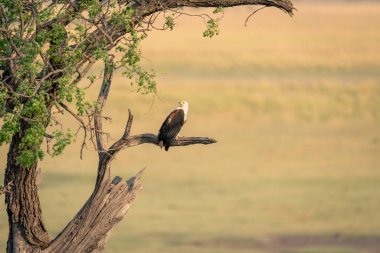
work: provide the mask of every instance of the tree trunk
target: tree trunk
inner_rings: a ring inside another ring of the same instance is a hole
[[[23,134],[27,127],[24,123],[19,134],[14,135],[9,149],[4,181],[5,185],[12,184],[11,190],[7,192],[5,200],[7,205],[7,209],[9,225],[9,236],[7,244],[7,252],[10,253],[33,252],[37,249],[48,247],[49,237],[43,221],[39,198],[37,189],[38,189],[37,181],[38,175],[37,164],[34,164],[32,167],[28,168],[21,167],[16,160],[19,153],[19,148]]]

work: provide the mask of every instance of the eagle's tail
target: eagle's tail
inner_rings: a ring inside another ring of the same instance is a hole
[[[160,148],[163,148],[164,145],[163,140],[160,140],[159,143]]]

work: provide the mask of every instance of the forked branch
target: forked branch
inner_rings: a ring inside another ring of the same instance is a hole
[[[105,70],[104,77],[98,98],[94,118],[95,133],[97,141],[97,150],[99,154],[98,172],[94,190],[92,194],[82,208],[73,219],[60,234],[52,242],[42,253],[69,252],[86,252],[90,253],[101,252],[104,247],[108,235],[116,224],[122,219],[142,186],[140,182],[143,170],[135,176],[124,182],[118,176],[111,180],[110,171],[110,164],[115,154],[124,148],[147,143],[158,145],[158,137],[154,134],[143,134],[130,136],[130,133],[133,121],[133,116],[130,110],[127,123],[123,134],[120,139],[113,144],[109,149],[106,149],[102,136],[103,131],[102,126],[102,112],[106,102],[112,81],[113,69],[112,62],[105,62]],[[172,143],[172,146],[183,146],[195,144],[209,144],[217,142],[214,139],[202,137],[181,137]]]
[[[103,135],[102,120],[102,112],[105,105],[112,82],[113,71],[114,71],[112,59],[105,62],[105,67],[103,81],[99,94],[95,111],[94,120],[95,132],[97,143],[97,150],[101,159],[105,159],[107,162],[112,159],[114,155],[124,148],[131,147],[147,143],[153,144],[159,146],[158,136],[151,133],[147,133],[130,136],[130,133],[133,121],[133,115],[130,109],[128,109],[128,120],[123,134],[119,140],[112,144],[110,148],[106,150],[102,135]],[[184,146],[196,144],[209,144],[216,143],[216,140],[208,137],[180,137],[171,143],[171,146]],[[98,183],[105,174],[109,174],[109,166],[105,166],[98,169],[106,170],[104,171],[98,171]]]

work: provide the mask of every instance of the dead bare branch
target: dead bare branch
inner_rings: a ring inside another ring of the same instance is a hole
[[[125,148],[131,147],[143,144],[153,144],[159,146],[158,136],[154,134],[150,133],[146,133],[137,135],[130,136],[130,132],[133,120],[133,115],[129,109],[129,114],[128,121],[126,125],[125,131],[121,138],[112,145],[106,152],[110,157],[112,157],[121,150]],[[184,146],[198,144],[204,144],[204,145],[216,143],[217,142],[215,139],[206,137],[179,137],[171,143],[171,146]]]

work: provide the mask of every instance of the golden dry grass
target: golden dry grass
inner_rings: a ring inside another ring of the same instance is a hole
[[[113,173],[127,178],[143,167],[147,167],[144,179],[144,189],[123,222],[115,230],[105,252],[203,252],[207,253],[248,252],[377,252],[380,238],[380,51],[380,3],[350,3],[298,3],[295,18],[290,18],[275,10],[267,9],[254,16],[247,28],[243,27],[244,20],[253,9],[242,7],[227,11],[221,25],[221,35],[213,39],[202,39],[202,21],[183,17],[172,32],[152,32],[143,45],[145,67],[157,69],[160,97],[155,99],[151,109],[152,97],[135,94],[128,81],[120,77],[115,78],[106,111],[114,120],[108,127],[115,139],[120,134],[127,116],[126,109],[130,107],[136,116],[132,133],[156,132],[165,116],[179,100],[186,99],[190,104],[189,120],[183,130],[182,135],[210,136],[220,141],[212,146],[197,146],[178,148],[165,152],[154,146],[140,146],[120,153],[112,166]],[[79,140],[61,156],[53,159],[47,158],[40,164],[45,173],[40,192],[46,223],[52,235],[60,231],[86,200],[92,189],[96,167],[96,156],[94,150],[88,149],[82,162],[78,156]],[[0,212],[0,248],[4,248],[7,229],[5,211]],[[1,148],[1,172],[4,168],[6,149]]]

